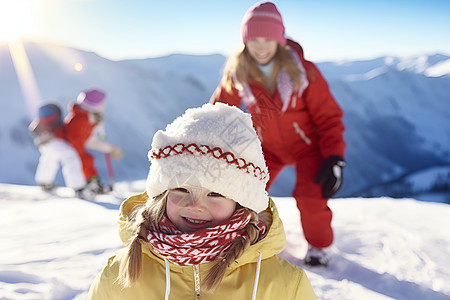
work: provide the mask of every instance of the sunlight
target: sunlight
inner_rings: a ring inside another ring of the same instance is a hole
[[[37,112],[40,102],[40,95],[37,83],[32,70],[30,63],[23,45],[20,41],[16,40],[18,41],[8,43],[10,52],[23,95],[25,99],[27,105],[28,113],[31,118],[34,118]]]
[[[32,13],[34,1],[30,0],[0,0],[0,42],[13,42],[21,38],[31,30],[33,22]]]
[[[33,0],[0,0],[0,42],[4,42],[8,44],[9,49],[11,56],[21,88],[23,96],[26,102],[28,113],[31,118],[35,117],[40,103],[40,92],[24,47],[21,40],[26,35],[30,33],[33,23],[33,8],[36,2]]]
[[[81,63],[77,63],[74,65],[74,69],[79,72],[83,70],[84,67],[83,66]]]

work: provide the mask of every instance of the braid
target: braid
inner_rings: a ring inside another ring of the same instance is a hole
[[[205,290],[209,291],[213,291],[219,285],[223,278],[228,267],[237,259],[242,256],[242,255],[249,246],[257,242],[259,237],[259,230],[255,225],[259,220],[259,216],[253,211],[251,211],[251,219],[249,223],[244,229],[247,234],[240,237],[231,242],[231,246],[224,252],[222,253],[221,257],[222,259],[212,267],[208,274],[207,274],[203,283]]]
[[[147,202],[145,206],[141,206],[135,209],[130,215],[128,227],[135,234],[129,246],[127,251],[124,255],[124,259],[121,261],[119,269],[118,283],[125,287],[130,287],[136,282],[140,275],[142,263],[142,243],[147,243],[147,238],[146,238],[148,229],[152,226],[156,226],[163,216],[166,200],[167,193],[164,193]]]
[[[143,220],[139,225],[139,229],[138,233],[133,238],[129,246],[124,258],[121,262],[119,270],[119,275],[118,279],[119,283],[125,287],[129,287],[139,278],[141,270],[142,254],[142,247],[141,242],[145,240],[146,233],[145,226],[146,228],[144,218],[137,218]]]

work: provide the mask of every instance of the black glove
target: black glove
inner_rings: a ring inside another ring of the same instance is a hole
[[[337,156],[329,156],[323,163],[316,177],[316,183],[323,184],[322,192],[323,198],[330,198],[334,196],[338,191],[342,185],[343,176],[342,175],[342,169],[346,164],[344,158]]]

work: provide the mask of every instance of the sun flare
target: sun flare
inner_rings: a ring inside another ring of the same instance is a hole
[[[32,16],[33,5],[34,1],[30,0],[0,0],[0,42],[13,42],[21,38],[28,33],[31,29],[33,21]]]
[[[84,68],[83,64],[79,63],[77,63],[74,65],[74,69],[79,72],[81,72]]]

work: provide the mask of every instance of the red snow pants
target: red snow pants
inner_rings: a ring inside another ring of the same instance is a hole
[[[83,171],[87,181],[88,181],[93,177],[98,177],[98,173],[95,167],[94,157],[89,153],[87,151],[84,146],[85,145],[76,144],[72,144],[72,145],[76,150],[82,162]]]
[[[301,223],[305,238],[310,245],[319,248],[329,247],[333,241],[333,231],[331,226],[332,212],[327,204],[328,199],[322,197],[322,185],[315,184],[315,178],[323,162],[323,160],[318,151],[312,151],[299,157],[298,156],[294,164],[296,171],[296,183],[292,194],[296,201],[300,214]],[[267,185],[267,192],[277,176],[284,167],[292,164],[284,161],[280,157],[264,152],[270,175],[270,179]]]
[[[98,177],[98,173],[95,167],[94,157],[85,150],[81,153],[79,153],[83,166],[83,171],[85,175],[87,181],[88,181],[94,177]]]

